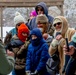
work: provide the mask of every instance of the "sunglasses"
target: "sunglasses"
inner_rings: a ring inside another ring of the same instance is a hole
[[[56,25],[60,25],[62,23],[60,22],[59,22],[55,24],[54,23],[54,27],[56,27]]]

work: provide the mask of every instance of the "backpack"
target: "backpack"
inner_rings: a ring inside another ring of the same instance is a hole
[[[60,61],[58,56],[59,55],[55,54],[47,60],[46,64],[46,68],[50,75],[54,75],[59,74],[59,65]]]

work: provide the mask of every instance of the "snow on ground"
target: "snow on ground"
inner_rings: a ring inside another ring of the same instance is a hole
[[[12,75],[12,72],[9,74],[7,75]]]
[[[2,30],[3,34],[3,41],[5,36],[6,36],[6,32],[8,32],[15,27],[3,27],[3,32]]]
[[[4,38],[6,34],[6,30],[8,32],[15,27],[3,27],[3,36]]]

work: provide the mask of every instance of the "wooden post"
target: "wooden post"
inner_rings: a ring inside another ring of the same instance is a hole
[[[3,32],[2,25],[2,20],[3,22],[2,18],[3,19],[2,15],[3,9],[4,8],[0,7],[0,38],[3,38],[3,34],[2,30]]]
[[[63,16],[64,16],[63,7],[63,5],[58,5],[60,6],[57,6],[61,12],[60,15]]]

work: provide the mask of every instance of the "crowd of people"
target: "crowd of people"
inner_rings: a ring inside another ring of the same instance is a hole
[[[53,17],[52,15],[48,15],[48,9],[45,3],[43,2],[41,2],[36,5],[35,10],[30,13],[30,17],[28,22],[26,24],[24,17],[20,14],[22,13],[16,12],[15,15],[14,20],[15,28],[8,32],[4,40],[4,42],[0,41],[0,51],[1,55],[0,62],[0,74],[2,75],[6,75],[10,73],[12,70],[12,75],[75,75],[76,69],[76,63],[75,65],[76,59],[76,30],[73,29],[69,27],[69,24],[67,19],[63,16],[59,16]],[[67,46],[66,37],[68,40],[68,44]]]

